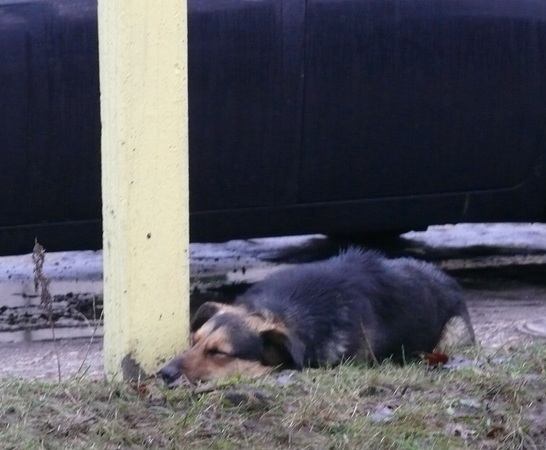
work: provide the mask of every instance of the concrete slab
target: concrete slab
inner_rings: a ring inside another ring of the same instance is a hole
[[[70,293],[102,293],[102,251],[84,251],[82,252],[69,252],[47,253],[44,272],[51,281],[50,290],[52,295],[66,295]],[[7,307],[12,308],[39,304],[38,295],[35,290],[32,257],[30,253],[26,255],[0,257],[0,307]]]
[[[402,236],[407,239],[417,242],[432,248],[450,248],[455,249],[459,248],[480,247],[499,248],[516,250],[541,251],[546,252],[546,223],[494,223],[490,224],[466,224],[431,226],[424,232],[409,232]]]

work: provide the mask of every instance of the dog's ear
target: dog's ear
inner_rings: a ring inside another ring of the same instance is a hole
[[[269,366],[279,366],[285,368],[290,368],[299,370],[303,370],[305,347],[303,343],[297,336],[283,330],[275,329],[271,329],[260,332],[260,336],[262,340],[263,349],[262,364]]]
[[[201,305],[197,311],[191,323],[190,329],[191,333],[196,331],[204,325],[210,318],[216,314],[222,309],[223,305],[220,303],[209,301]]]

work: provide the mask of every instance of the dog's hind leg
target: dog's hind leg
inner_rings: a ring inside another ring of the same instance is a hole
[[[465,307],[459,314],[451,318],[446,324],[443,329],[441,337],[435,348],[437,352],[445,353],[457,347],[474,345],[476,343],[474,330],[470,318],[469,313]]]

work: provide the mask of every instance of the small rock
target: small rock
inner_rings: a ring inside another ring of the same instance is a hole
[[[276,379],[276,383],[281,386],[285,386],[287,385],[292,384],[296,381],[292,378],[295,372],[283,372],[283,373],[279,375]]]
[[[394,412],[392,408],[388,406],[378,406],[373,413],[369,416],[369,420],[373,423],[384,423],[392,421],[394,418]]]
[[[458,402],[461,406],[464,406],[477,409],[481,407],[481,403],[477,400],[473,399],[459,399]]]

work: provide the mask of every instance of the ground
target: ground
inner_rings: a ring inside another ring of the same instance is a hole
[[[135,383],[103,383],[102,378],[102,343],[100,338],[0,345],[0,445],[0,449],[161,448],[265,449],[270,448],[304,449],[461,449],[546,449],[546,342],[544,331],[546,312],[546,226],[526,227],[536,245],[530,245],[515,233],[504,234],[505,245],[487,242],[480,233],[494,228],[474,226],[471,240],[467,229],[465,246],[461,246],[450,227],[437,227],[424,245],[419,234],[385,247],[384,251],[395,256],[407,254],[436,262],[462,284],[480,345],[448,355],[449,363],[436,365],[433,357],[404,367],[387,364],[377,367],[344,366],[333,370],[310,370],[299,373],[286,372],[255,381],[239,378],[197,386],[184,384],[170,391],[156,378]],[[200,286],[193,291],[193,304],[217,292],[232,298],[243,286],[239,282],[251,282],[282,264],[291,264],[329,256],[339,245],[318,237],[309,245],[291,245],[262,264],[252,266],[247,259],[227,275],[212,269],[198,255],[194,278]],[[58,378],[58,353],[63,383],[50,383]],[[46,378],[48,382],[24,381],[31,378]],[[445,245],[429,245],[436,239]]]

